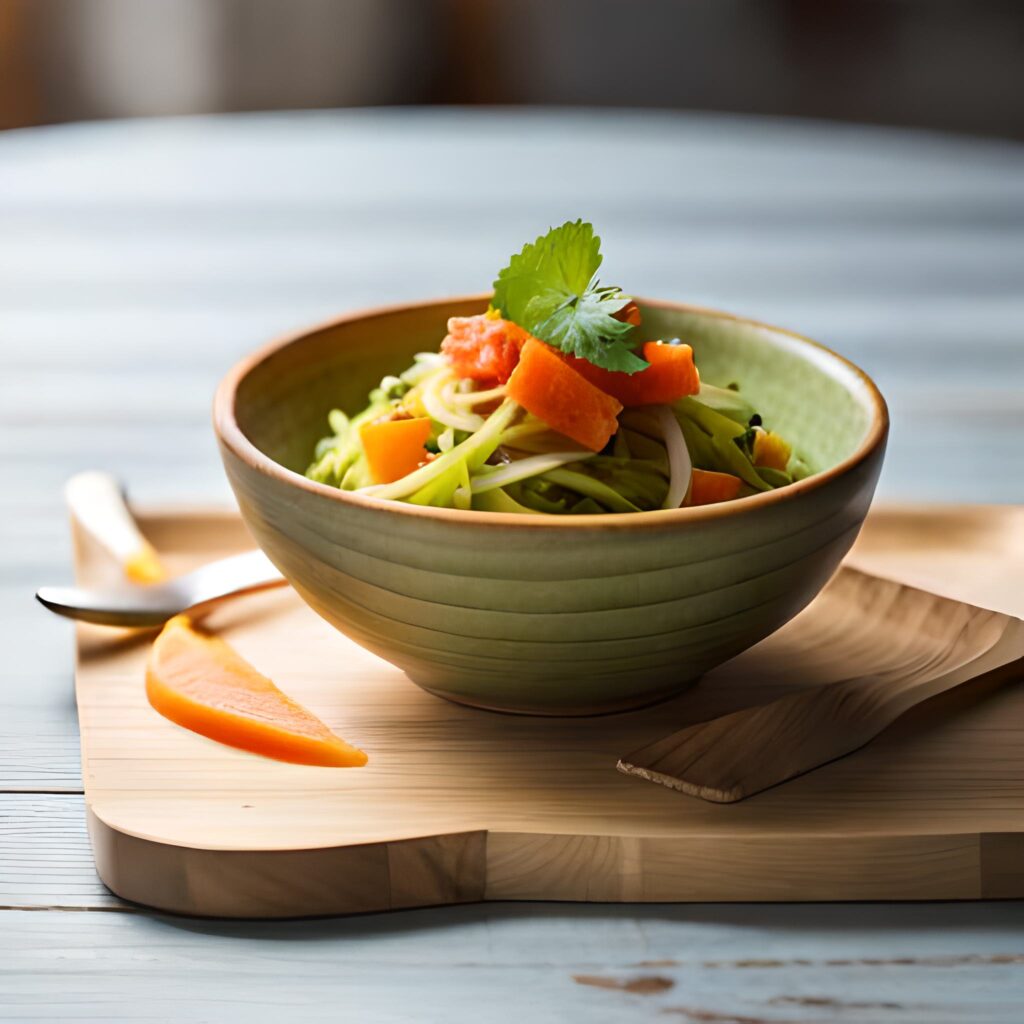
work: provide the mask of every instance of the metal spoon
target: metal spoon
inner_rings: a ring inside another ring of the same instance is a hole
[[[36,597],[45,607],[59,615],[96,624],[133,627],[157,626],[179,613],[231,596],[282,585],[285,581],[279,572],[261,551],[257,550],[216,561],[162,584],[101,590],[72,586],[44,586],[37,591]]]
[[[128,582],[110,589],[94,589],[71,586],[41,587],[35,596],[48,609],[66,617],[99,624],[135,627],[157,626],[177,614],[224,598],[283,584],[284,579],[261,551],[253,551],[211,563],[181,577],[144,586],[133,586]],[[109,473],[90,471],[77,474],[67,482],[65,494],[70,513],[80,526],[112,558],[124,567],[140,552],[149,551],[152,565],[159,566],[155,552],[139,530],[127,504],[123,484]]]

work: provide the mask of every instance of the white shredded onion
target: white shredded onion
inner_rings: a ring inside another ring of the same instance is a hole
[[[430,374],[441,368],[445,365],[445,360],[441,353],[420,352],[414,356],[414,364],[400,375],[400,379],[407,384],[414,385]]]
[[[507,387],[503,385],[483,391],[475,391],[457,390],[451,394],[451,403],[456,406],[471,406],[486,402],[504,399]]]
[[[450,374],[442,373],[424,382],[420,398],[430,418],[448,427],[473,432],[483,426],[484,418],[474,413],[455,411],[445,400],[445,392],[454,388],[456,381]]]
[[[573,462],[592,457],[594,452],[555,452],[548,454],[532,456],[509,463],[494,471],[474,478],[471,486],[474,494],[478,494],[547,472]]]
[[[692,472],[692,462],[682,430],[675,416],[669,407],[664,405],[655,407],[654,411],[664,440],[669,459],[670,472],[669,487],[663,506],[667,510],[681,507],[689,490]]]
[[[575,445],[569,438],[551,431],[546,432],[515,436],[509,440],[508,432],[502,437],[502,448],[506,450],[512,450],[524,452],[528,454],[549,454],[557,452],[580,451],[590,451],[582,446]]]

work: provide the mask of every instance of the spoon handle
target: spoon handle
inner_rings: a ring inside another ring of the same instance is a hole
[[[65,499],[72,515],[83,529],[89,533],[98,544],[120,564],[127,579],[134,583],[152,584],[165,580],[167,574],[155,550],[139,529],[126,503],[122,485],[113,475],[99,471],[84,471],[70,478],[65,486]]]

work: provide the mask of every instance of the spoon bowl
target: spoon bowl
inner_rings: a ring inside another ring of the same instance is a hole
[[[52,612],[75,620],[102,625],[140,628],[160,626],[176,614],[204,607],[228,597],[285,584],[283,576],[261,551],[252,551],[214,562],[164,583],[145,586],[125,586],[107,590],[70,586],[43,586],[36,592],[36,599]]]

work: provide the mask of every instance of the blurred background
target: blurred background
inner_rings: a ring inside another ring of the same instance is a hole
[[[921,127],[1024,138],[1024,5],[1018,0],[600,0],[217,0],[0,0],[0,128],[75,120],[163,114],[400,104],[532,104],[630,106],[779,114]]]
[[[550,225],[583,215],[601,231],[608,278],[641,293],[737,311],[818,337],[875,375],[892,406],[894,429],[881,490],[885,496],[945,500],[1022,500],[1024,482],[1000,468],[1018,462],[1024,398],[1024,0],[46,0],[0,0],[0,129],[0,143],[0,470],[23,481],[0,499],[0,511],[32,508],[10,553],[37,582],[65,549],[60,487],[69,473],[95,462],[122,474],[147,501],[227,495],[209,428],[209,399],[217,380],[242,353],[285,331],[374,303],[481,290],[512,251]],[[239,117],[161,117],[243,111]]]

